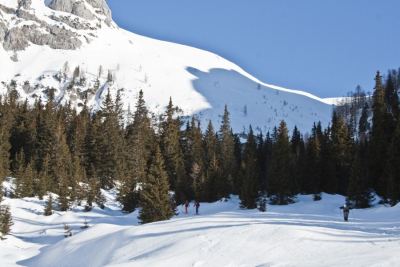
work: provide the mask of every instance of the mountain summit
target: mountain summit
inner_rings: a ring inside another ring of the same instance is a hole
[[[287,123],[290,130],[296,125],[303,133],[310,130],[314,122],[321,121],[326,126],[330,120],[332,107],[321,99],[308,93],[281,88],[263,83],[250,75],[234,64],[215,54],[190,47],[143,37],[119,28],[112,20],[110,10],[104,0],[6,0],[0,0],[0,94],[13,92],[22,101],[26,99],[31,103],[40,98],[45,102],[48,98],[50,92],[54,92],[58,104],[70,103],[79,109],[85,101],[93,111],[98,110],[107,91],[115,96],[119,92],[123,99],[125,110],[133,109],[137,100],[138,92],[142,89],[147,106],[155,116],[164,112],[171,96],[174,105],[179,107],[181,116],[194,116],[201,121],[204,128],[210,119],[214,125],[219,125],[224,106],[228,107],[234,132],[247,131],[250,126],[265,133],[272,130],[283,118]],[[127,119],[130,112],[126,112]]]

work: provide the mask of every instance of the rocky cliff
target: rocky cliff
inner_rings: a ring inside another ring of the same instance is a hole
[[[38,18],[32,5],[32,0],[20,0],[15,8],[0,3],[0,41],[6,51],[13,51],[14,53],[11,57],[14,61],[18,60],[17,52],[23,50],[31,44],[40,45],[47,45],[54,49],[74,50],[80,48],[83,42],[89,43],[95,35],[95,31],[105,25],[109,27],[113,27],[111,12],[104,0],[54,0],[50,2],[48,11],[45,17]],[[51,12],[50,9],[61,12]]]

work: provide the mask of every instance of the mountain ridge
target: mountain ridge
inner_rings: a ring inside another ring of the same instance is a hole
[[[62,11],[53,10],[46,6],[44,1],[32,0],[29,11],[22,5],[12,13],[3,11],[14,1],[0,0],[0,23],[7,24],[9,32],[18,31],[25,26],[34,27],[46,36],[54,34],[51,29],[64,29],[70,35],[61,33],[59,38],[81,43],[72,49],[58,49],[45,42],[33,42],[28,39],[22,50],[7,48],[7,39],[1,39],[0,54],[1,65],[0,71],[0,93],[16,90],[22,100],[27,99],[31,103],[39,96],[45,101],[48,90],[53,89],[60,104],[71,101],[73,105],[79,108],[85,100],[94,111],[99,109],[105,92],[109,90],[115,97],[117,90],[122,94],[125,110],[134,107],[139,90],[143,90],[146,103],[154,114],[162,113],[170,98],[182,111],[182,116],[197,116],[204,128],[211,119],[216,126],[226,104],[231,115],[232,127],[235,132],[247,131],[250,125],[266,134],[284,118],[291,130],[296,125],[303,132],[308,132],[314,122],[320,121],[326,126],[331,119],[332,106],[315,96],[304,92],[286,89],[261,82],[234,64],[213,53],[186,46],[153,39],[134,34],[120,28],[113,22],[108,25],[102,11],[85,2],[85,7],[92,12],[99,11],[98,19],[90,20]],[[79,84],[79,79],[72,75],[77,66],[86,80],[86,84]],[[40,21],[44,21],[48,25],[43,27],[33,20],[27,14],[34,15]],[[64,80],[57,80],[67,61]],[[53,5],[58,0],[52,0],[48,5]],[[109,82],[109,72],[114,78]],[[71,0],[70,4],[78,1]]]

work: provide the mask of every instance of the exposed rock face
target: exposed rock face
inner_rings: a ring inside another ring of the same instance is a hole
[[[16,7],[8,7],[0,4],[0,41],[6,51],[12,51],[17,52],[25,49],[31,43],[38,45],[47,45],[54,49],[76,50],[83,44],[81,40],[85,40],[89,43],[94,35],[90,33],[80,33],[70,29],[81,30],[95,30],[101,26],[100,20],[104,22],[110,27],[112,22],[111,16],[111,12],[104,0],[52,0],[49,5],[49,8],[58,11],[66,12],[78,16],[74,17],[67,15],[53,14],[48,17],[60,23],[52,25],[43,20],[38,18],[35,13],[31,8],[32,0],[18,0]],[[15,22],[11,23],[3,18],[3,14],[12,14]],[[35,22],[33,23],[24,23],[26,22]]]
[[[79,48],[83,43],[77,38],[77,34],[60,27],[53,25],[49,26],[49,24],[46,29],[50,34],[45,34],[40,31],[36,25],[25,25],[20,28],[13,28],[6,33],[4,40],[3,46],[6,51],[19,51],[23,50],[28,46],[30,42],[37,45],[47,45],[54,49],[60,49],[73,50]]]
[[[19,8],[24,7],[22,8],[29,9],[30,9],[30,6],[32,2],[32,0],[19,0],[18,3]]]
[[[94,20],[95,16],[85,5],[84,1],[80,0],[81,1],[71,0],[51,0],[53,1],[49,4],[49,8],[59,11],[67,12],[83,18],[89,20]],[[111,12],[104,0],[86,0],[86,2],[96,9],[96,13],[104,16],[107,18],[103,21],[110,27],[112,21],[111,16]]]

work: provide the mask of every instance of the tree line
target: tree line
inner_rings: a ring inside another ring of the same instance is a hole
[[[321,192],[346,195],[348,201],[358,208],[369,207],[374,191],[384,202],[393,205],[400,201],[400,126],[398,93],[400,80],[390,75],[383,81],[378,71],[372,101],[365,94],[362,101],[361,115],[357,121],[335,110],[328,128],[323,129],[320,122],[314,122],[310,134],[302,134],[295,126],[291,136],[284,121],[270,133],[254,133],[251,127],[245,136],[232,132],[228,109],[226,105],[218,131],[210,120],[204,133],[199,122],[193,117],[185,123],[171,99],[164,113],[156,121],[145,105],[142,90],[139,94],[134,113],[126,121],[119,92],[114,99],[108,90],[99,112],[92,112],[85,103],[79,113],[70,103],[56,106],[53,92],[49,92],[49,98],[45,104],[39,97],[31,107],[26,100],[22,103],[11,93],[0,98],[0,177],[11,176],[16,180],[15,197],[28,197],[37,196],[41,199],[49,192],[58,193],[58,210],[65,211],[71,208],[72,202],[80,205],[84,200],[89,210],[93,202],[103,205],[105,200],[99,189],[119,188],[118,199],[123,206],[123,211],[132,212],[140,206],[139,219],[144,223],[167,219],[174,215],[174,207],[168,203],[170,190],[174,192],[175,203],[182,204],[186,199],[204,202],[213,202],[234,194],[239,195],[242,207],[249,209],[260,207],[268,196],[271,204],[291,204],[297,194],[313,194],[315,200],[321,199]]]

